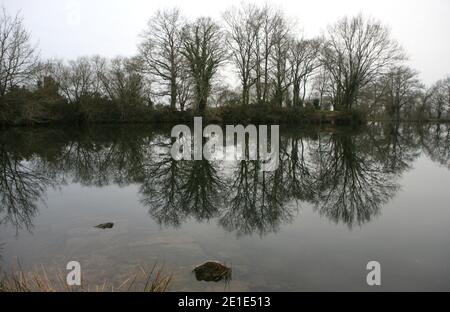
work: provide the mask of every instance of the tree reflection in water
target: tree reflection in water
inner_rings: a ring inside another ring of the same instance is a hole
[[[47,176],[46,172],[34,168],[33,161],[28,161],[21,155],[13,151],[9,151],[2,141],[0,144],[0,225],[5,224],[12,224],[17,230],[24,228],[31,230],[33,226],[33,218],[38,214],[37,202],[42,199],[45,194],[47,187],[52,184],[52,180]]]
[[[450,170],[450,126],[447,124],[429,124],[424,126],[425,130],[421,129],[424,133],[423,148],[424,152],[434,161]]]
[[[388,202],[395,194],[398,189],[393,172],[387,169],[385,164],[378,161],[364,135],[354,136],[343,133],[335,133],[320,138],[313,152],[317,167],[316,172],[318,180],[317,186],[316,207],[321,214],[325,215],[336,223],[343,222],[350,227],[368,222],[374,217],[378,215],[382,206]]]
[[[48,188],[70,183],[79,183],[86,186],[99,187],[115,184],[122,186],[133,184],[139,185],[139,197],[153,219],[162,226],[178,227],[191,218],[199,222],[215,219],[221,227],[240,236],[255,234],[262,236],[279,230],[282,225],[293,221],[301,207],[310,204],[322,215],[337,223],[342,223],[351,227],[369,222],[380,213],[384,205],[395,196],[399,188],[398,178],[411,167],[422,151],[434,161],[450,169],[450,126],[441,124],[407,125],[399,124],[375,124],[360,132],[341,129],[288,131],[282,134],[280,142],[280,165],[275,172],[260,172],[261,162],[252,160],[240,161],[225,166],[223,162],[199,161],[175,161],[170,156],[170,147],[173,140],[164,132],[159,132],[146,127],[90,128],[82,130],[66,129],[18,129],[3,131],[0,136],[0,224],[10,224],[18,229],[25,228],[31,231],[34,218],[38,212],[38,202],[43,200]]]

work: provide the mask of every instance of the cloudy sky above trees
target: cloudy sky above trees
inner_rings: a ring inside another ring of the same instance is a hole
[[[209,0],[192,0],[188,1],[172,0],[61,0],[5,0],[1,3],[11,15],[20,10],[26,26],[31,31],[34,40],[39,43],[39,48],[43,57],[74,58],[79,56],[99,54],[103,56],[112,57],[119,55],[130,56],[136,53],[140,35],[145,28],[148,20],[158,8],[178,7],[186,17],[191,18],[205,15],[220,19],[224,11],[234,5],[238,6],[242,0],[213,1]],[[393,37],[398,40],[407,52],[412,66],[421,72],[421,77],[428,85],[450,73],[450,42],[449,38],[450,22],[450,0],[315,0],[314,1],[280,0],[267,2],[282,9],[288,17],[296,21],[299,30],[303,30],[304,37],[320,35],[327,25],[331,24],[344,15],[354,15],[360,12],[379,19],[391,29]],[[266,1],[253,0],[248,2],[265,4]]]

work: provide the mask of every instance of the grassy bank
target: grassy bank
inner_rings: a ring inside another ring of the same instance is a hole
[[[1,275],[0,280],[0,293],[3,292],[126,292],[130,291],[137,292],[166,292],[172,282],[173,275],[165,273],[163,267],[159,267],[155,265],[150,269],[145,269],[140,267],[134,272],[129,274],[124,280],[117,284],[107,280],[103,281],[99,284],[87,283],[82,276],[82,286],[68,286],[65,280],[65,273],[59,271],[49,274],[47,270],[43,268],[25,272],[21,268],[18,270],[14,269],[10,273]]]

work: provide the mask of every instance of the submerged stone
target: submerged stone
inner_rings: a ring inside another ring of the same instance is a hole
[[[97,227],[95,228],[105,229],[109,229],[113,228],[114,224],[115,223],[103,223],[105,224],[100,224],[94,227]]]
[[[232,269],[216,261],[208,261],[198,266],[192,271],[195,273],[197,281],[218,282],[222,280],[228,281],[232,279],[231,278]]]

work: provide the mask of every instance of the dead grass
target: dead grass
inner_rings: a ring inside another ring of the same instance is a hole
[[[19,264],[8,274],[2,274],[0,278],[0,292],[166,292],[171,284],[173,278],[173,274],[166,274],[163,266],[158,266],[156,263],[152,268],[148,269],[140,267],[122,282],[118,285],[112,282],[106,281],[100,284],[96,284],[92,285],[84,282],[82,275],[82,286],[68,286],[65,280],[65,274],[60,270],[50,275],[44,267],[28,272],[24,272]]]

